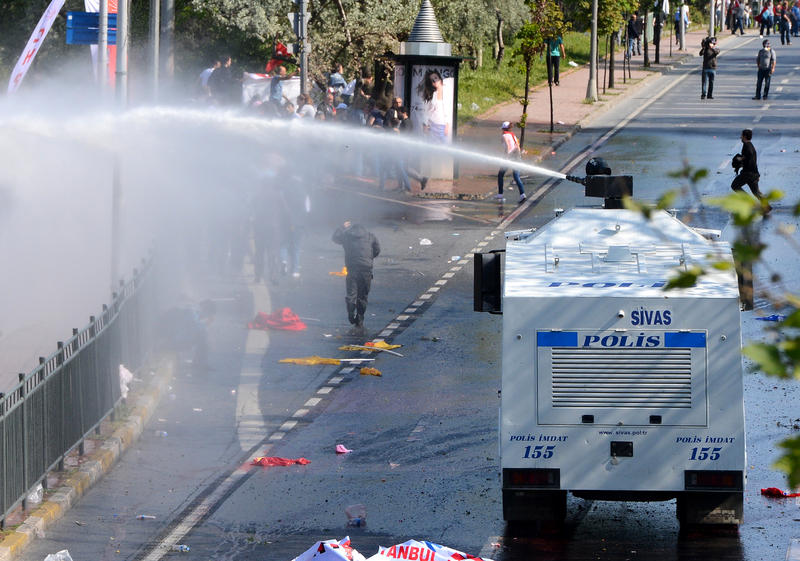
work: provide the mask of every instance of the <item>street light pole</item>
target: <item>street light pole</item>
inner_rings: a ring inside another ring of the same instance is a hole
[[[105,94],[107,88],[108,78],[108,20],[108,0],[99,0],[99,29],[97,53],[98,57],[98,77],[101,94]]]
[[[597,31],[598,9],[598,0],[592,0],[591,40],[590,53],[590,73],[589,80],[587,87],[586,99],[592,102],[598,101],[597,90]]]
[[[160,25],[160,0],[150,0],[150,17],[149,22],[150,44],[150,58],[152,86],[152,95],[154,104],[158,101],[159,77],[159,51],[160,43],[159,39]]]

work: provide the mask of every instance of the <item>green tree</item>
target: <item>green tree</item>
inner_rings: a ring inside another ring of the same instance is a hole
[[[519,124],[521,129],[520,140],[520,146],[523,147],[528,114],[530,79],[533,63],[536,57],[541,55],[545,52],[547,39],[555,38],[563,35],[569,27],[563,20],[562,10],[554,0],[529,0],[530,20],[525,23],[516,34],[517,43],[512,55],[516,60],[521,60],[525,71],[525,79],[524,92],[522,97],[523,111]],[[550,102],[551,124],[552,129],[553,103],[551,89]]]

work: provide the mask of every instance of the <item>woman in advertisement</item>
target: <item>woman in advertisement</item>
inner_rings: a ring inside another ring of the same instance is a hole
[[[450,136],[450,121],[448,107],[445,101],[444,82],[442,76],[437,69],[429,69],[425,72],[423,81],[420,85],[423,104],[423,127],[432,141],[438,143],[448,143]]]

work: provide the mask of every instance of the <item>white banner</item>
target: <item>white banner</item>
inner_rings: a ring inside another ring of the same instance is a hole
[[[52,0],[49,6],[39,21],[15,67],[10,79],[8,89],[8,93],[14,93],[18,88],[30,66],[46,36],[64,4],[66,0]]]

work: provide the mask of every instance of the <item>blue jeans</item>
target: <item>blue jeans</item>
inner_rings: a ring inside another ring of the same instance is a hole
[[[508,170],[508,168],[503,168],[499,170],[498,177],[498,192],[501,196],[503,194],[504,184],[504,178],[505,174]],[[521,180],[519,172],[514,168],[512,171],[513,178],[518,188],[520,195],[524,195],[524,186]]]
[[[627,53],[626,53],[629,58],[635,55],[636,51],[636,48],[637,40],[638,39],[629,37],[628,40],[628,46]]]
[[[770,68],[764,69],[760,68],[758,69],[757,86],[755,98],[761,99],[762,97],[761,91],[763,82],[763,97],[767,98],[771,79],[771,72]]]
[[[713,97],[713,89],[715,77],[715,69],[703,69],[702,72],[702,93],[701,91],[703,97]]]

